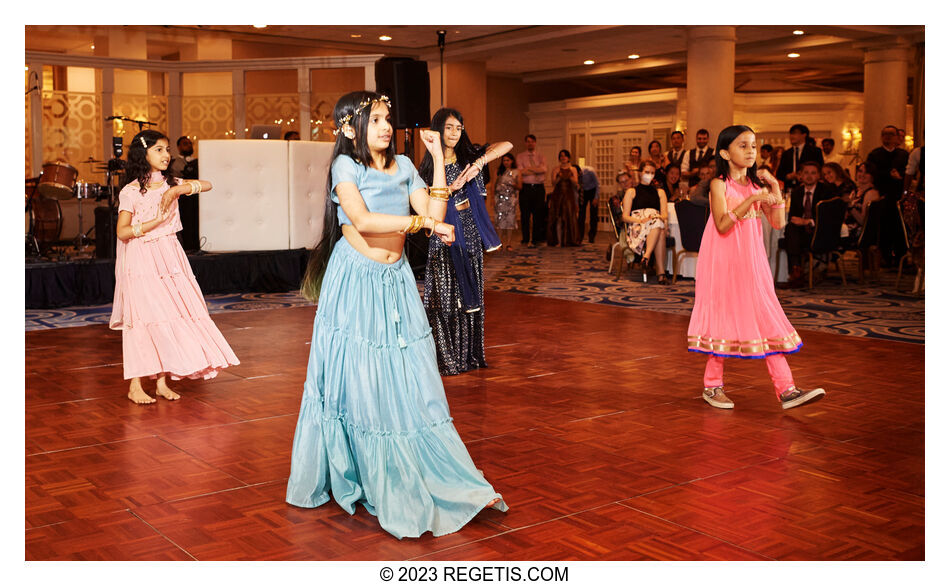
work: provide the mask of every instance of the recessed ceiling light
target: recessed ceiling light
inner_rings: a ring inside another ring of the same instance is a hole
[[[636,59],[640,58],[640,55],[636,54],[632,54],[628,55],[629,60],[630,59]]]
[[[794,30],[793,33],[795,35],[803,35],[805,34],[803,30],[797,29],[799,30]]]
[[[393,38],[387,35],[383,35],[379,37],[379,40],[384,41],[389,41]]]
[[[253,27],[259,29],[265,28],[269,25],[252,25]]]
[[[584,63],[586,65],[593,65],[595,62],[593,60],[587,59],[589,60],[585,60]]]
[[[792,58],[796,58],[800,57],[800,54],[798,53],[791,53],[787,54],[787,57]]]
[[[95,49],[95,45],[91,45],[90,49],[91,48],[93,50]]]
[[[350,37],[353,38],[361,38],[362,35],[360,34],[351,34]]]

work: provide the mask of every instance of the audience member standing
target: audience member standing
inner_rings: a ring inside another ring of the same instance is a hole
[[[798,172],[802,182],[791,192],[789,212],[789,222],[785,228],[785,239],[789,270],[789,289],[804,286],[804,272],[802,268],[802,255],[809,247],[815,224],[815,212],[818,202],[835,197],[832,188],[826,184],[819,182],[819,165],[813,161],[805,161]]]
[[[191,252],[200,250],[199,225],[199,210],[200,194],[179,201],[179,214],[182,227],[177,236],[181,245],[185,251]],[[175,144],[180,156],[174,158],[169,166],[172,174],[183,179],[197,180],[199,176],[198,160],[194,155],[194,146],[192,140],[187,136],[181,136]]]
[[[909,154],[907,166],[905,170],[904,191],[908,193],[911,189],[912,181],[916,178],[917,182],[914,191],[921,195],[925,191],[924,178],[924,147],[921,146],[916,148]]]
[[[699,129],[696,134],[696,148],[690,149],[687,156],[685,156],[681,165],[682,176],[687,179],[690,186],[696,185],[699,181],[698,174],[701,167],[708,162],[712,160],[715,155],[712,148],[708,147],[709,133],[707,129]]]
[[[683,148],[684,140],[684,134],[680,131],[677,130],[672,132],[670,136],[671,149],[666,154],[667,163],[669,168],[674,166],[682,170],[682,164],[687,150]]]
[[[594,169],[587,165],[582,167],[579,180],[580,180],[581,198],[580,205],[578,226],[579,226],[578,234],[582,237],[584,230],[584,226],[586,222],[586,216],[589,206],[590,216],[590,226],[588,234],[588,239],[590,243],[594,243],[597,230],[599,198],[599,180]]]
[[[908,163],[909,155],[901,146],[898,130],[893,124],[883,127],[881,134],[882,145],[869,152],[866,161],[874,177],[874,187],[885,201],[882,216],[880,247],[882,255],[882,261],[885,266],[891,266],[905,253],[905,246],[902,235],[896,203],[902,195],[904,183],[904,176]]]
[[[552,181],[553,189],[549,203],[548,216],[547,241],[549,246],[576,246],[580,244],[582,238],[577,226],[578,208],[577,204],[579,180],[577,170],[571,163],[571,156],[569,151],[562,149],[558,154],[559,166],[552,170]]]
[[[537,149],[537,141],[535,135],[529,133],[525,138],[526,150],[518,154],[516,158],[517,167],[522,171],[522,186],[519,198],[519,207],[521,214],[522,243],[532,247],[544,242],[546,235],[546,207],[544,183],[548,169],[544,156]]]
[[[798,172],[806,161],[813,161],[817,163],[819,170],[824,163],[822,152],[817,147],[807,144],[810,132],[807,126],[803,124],[795,124],[790,127],[789,138],[791,145],[782,155],[778,168],[778,174],[777,179],[784,183],[784,190],[794,189],[799,184]]]

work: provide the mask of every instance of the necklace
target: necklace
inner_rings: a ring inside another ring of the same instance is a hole
[[[456,163],[457,159],[457,157],[453,152],[453,155],[449,158],[445,158],[445,164],[451,164]]]

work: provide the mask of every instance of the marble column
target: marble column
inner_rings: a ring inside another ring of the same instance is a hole
[[[905,128],[907,115],[908,62],[909,52],[906,44],[897,41],[888,44],[866,47],[864,62],[864,118],[860,151],[861,157],[866,157],[869,152],[880,145],[880,132],[885,125],[893,125],[899,128]]]
[[[708,129],[710,146],[714,146],[717,136],[722,129],[734,123],[735,52],[736,34],[734,26],[692,26],[687,28],[687,111],[686,146],[692,149],[695,145],[695,132],[701,128]]]

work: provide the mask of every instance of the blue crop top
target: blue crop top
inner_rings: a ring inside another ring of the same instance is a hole
[[[424,189],[426,185],[409,159],[403,155],[395,155],[397,170],[394,176],[381,171],[363,166],[347,155],[338,155],[331,165],[331,200],[339,205],[336,186],[341,183],[355,183],[369,212],[409,216],[409,194],[420,188]],[[337,212],[339,224],[352,224],[340,205]]]

